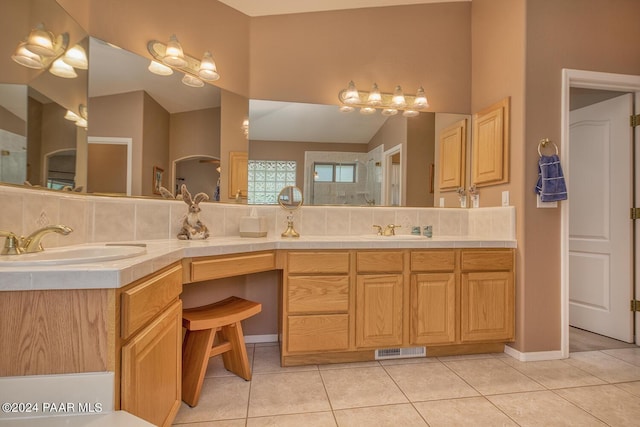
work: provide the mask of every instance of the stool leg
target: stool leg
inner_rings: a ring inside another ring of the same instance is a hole
[[[251,380],[251,370],[249,364],[241,323],[239,322],[234,324],[221,327],[221,332],[225,340],[231,343],[232,349],[229,351],[222,354],[224,365],[226,369],[246,380]]]
[[[215,333],[214,329],[191,331],[186,332],[183,348],[182,375],[182,400],[190,406],[194,407],[198,404],[203,382],[209,359],[210,351],[214,341]]]

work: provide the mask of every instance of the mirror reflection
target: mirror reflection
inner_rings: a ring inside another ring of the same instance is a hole
[[[278,202],[280,206],[288,212],[287,217],[287,228],[281,235],[281,237],[290,238],[296,238],[301,235],[294,229],[293,213],[303,205],[303,198],[301,190],[297,187],[293,186],[286,186],[278,193]]]
[[[260,203],[259,197],[252,198],[252,192],[258,193],[269,187],[276,191],[283,186],[276,165],[286,163],[294,178],[285,185],[300,185],[306,195],[305,202],[310,205],[405,206],[434,206],[438,194],[437,173],[438,140],[442,131],[460,119],[468,119],[469,115],[423,112],[416,117],[349,114],[341,113],[337,106],[257,100],[250,100],[249,115],[249,202]],[[269,162],[274,164],[271,171],[252,172],[252,168]]]

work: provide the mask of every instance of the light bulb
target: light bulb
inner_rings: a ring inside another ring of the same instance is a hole
[[[181,68],[186,66],[187,62],[184,58],[183,50],[178,40],[177,39],[176,35],[172,35],[169,40],[166,49],[164,58],[162,59],[165,64],[176,67]]]
[[[202,87],[204,86],[204,82],[198,78],[194,76],[187,74],[185,74],[182,80],[182,83],[188,86],[193,87]]]
[[[214,81],[219,79],[220,77],[217,72],[216,65],[212,57],[211,53],[207,51],[202,58],[198,72],[199,77],[205,80],[210,81]]]
[[[58,59],[54,61],[49,70],[50,73],[56,76],[64,78],[76,78],[77,74],[73,67],[64,62],[62,58],[58,58]]]
[[[34,69],[40,69],[44,68],[42,61],[40,56],[34,53],[26,48],[26,42],[21,42],[16,49],[15,53],[11,57],[15,62],[23,66]]]
[[[402,108],[406,106],[406,102],[401,88],[398,84],[395,89],[393,95],[391,106],[395,108]]]
[[[353,81],[350,81],[348,86],[344,94],[344,98],[343,103],[351,105],[360,103],[360,99],[359,94],[357,90]]]
[[[370,92],[368,97],[367,104],[371,106],[377,106],[381,105],[382,101],[382,97],[380,92],[376,83],[374,83],[371,92]]]
[[[418,109],[428,108],[429,104],[427,99],[423,88],[419,87],[418,91],[417,91],[415,99],[414,98],[413,108]]]
[[[30,51],[36,54],[47,57],[55,56],[53,34],[45,30],[44,26],[41,22],[30,33],[27,40],[26,48]]]
[[[79,45],[75,45],[66,52],[63,58],[64,62],[69,65],[75,68],[84,70],[88,70],[88,62],[85,50]]]
[[[419,115],[419,112],[415,110],[411,109],[408,109],[403,112],[403,116],[406,117],[414,117]]]
[[[149,71],[157,75],[164,76],[168,76],[173,74],[173,70],[169,67],[156,61],[152,60],[149,65],[148,68]]]

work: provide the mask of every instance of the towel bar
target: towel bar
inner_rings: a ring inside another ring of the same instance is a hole
[[[547,144],[552,144],[555,149],[555,154],[558,155],[558,148],[556,144],[549,139],[547,138],[543,138],[545,139],[541,139],[538,145],[538,153],[540,157],[542,156],[541,151],[541,147],[546,147]]]

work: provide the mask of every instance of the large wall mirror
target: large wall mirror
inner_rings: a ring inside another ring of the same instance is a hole
[[[406,118],[401,115],[385,116],[380,114],[364,115],[355,112],[342,114],[336,105],[324,105],[257,100],[250,100],[249,107],[250,138],[249,145],[249,203],[255,197],[262,204],[261,193],[263,189],[285,185],[296,185],[303,189],[306,205],[400,206],[432,207],[439,192],[437,176],[437,142],[442,130],[461,120],[469,119],[469,115],[425,112],[416,117]],[[278,176],[278,165],[296,172],[294,178],[286,182],[284,173]],[[252,183],[254,173],[256,180]]]
[[[23,2],[1,2],[0,8],[3,31],[0,59],[4,71],[0,80],[0,182],[31,185],[99,194],[161,197],[160,185],[174,195],[183,182],[193,192],[206,192],[212,201],[238,202],[229,186],[230,153],[248,152],[248,203],[277,203],[278,188],[291,185],[301,187],[307,204],[383,206],[435,206],[439,193],[437,174],[438,138],[441,129],[469,116],[430,112],[411,118],[339,113],[337,105],[319,105],[245,99],[209,84],[202,88],[185,87],[178,72],[168,77],[154,75],[148,71],[149,60],[88,35],[54,0],[31,0]],[[44,70],[26,69],[10,59],[18,44],[40,22],[54,34],[68,33],[70,47],[78,44],[88,53],[89,70],[78,70],[76,79],[60,78]],[[86,126],[64,118],[69,110],[88,119]],[[245,136],[242,121],[249,118],[249,138]],[[225,99],[234,107],[225,109]]]

